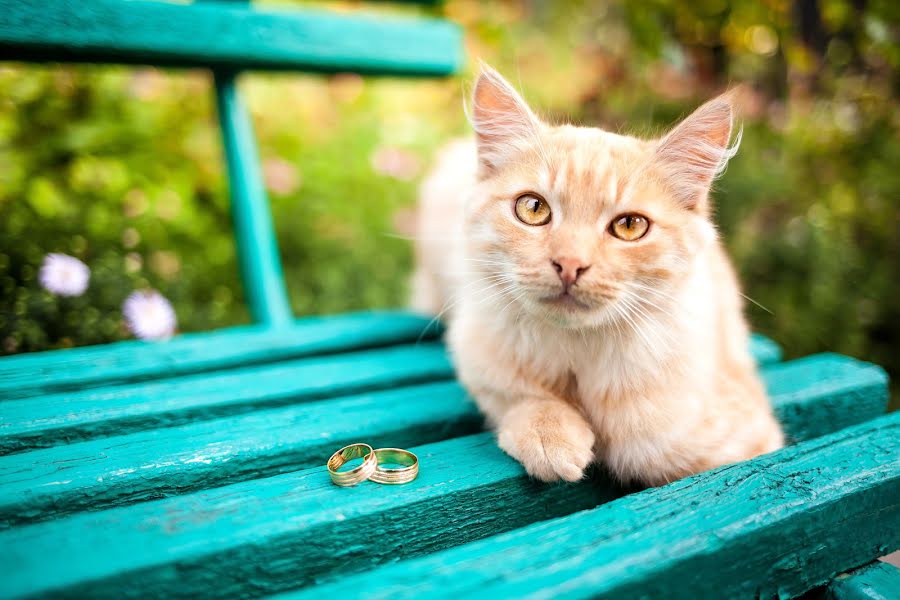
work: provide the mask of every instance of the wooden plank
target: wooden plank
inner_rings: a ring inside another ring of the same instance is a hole
[[[161,381],[56,394],[5,402],[0,417],[0,452],[7,453],[112,435],[175,425],[341,395],[452,378],[453,370],[443,346],[435,341],[349,353],[312,357],[221,372],[196,374]]]
[[[333,449],[362,439],[404,446],[425,443],[475,431],[481,417],[458,384],[446,383],[408,388],[269,410],[162,429],[153,429],[0,457],[0,527],[87,510],[95,510],[320,464]],[[841,356],[827,354],[764,368],[763,375],[777,413],[792,440],[808,439],[884,414],[888,397],[886,376],[879,368]],[[34,400],[17,407],[24,417],[19,429],[0,436],[2,447],[47,445],[109,429],[103,417],[110,414],[110,406],[97,411],[95,416],[74,409],[68,419],[83,427],[64,429],[56,420],[48,424],[32,412]],[[432,345],[430,360],[439,374],[450,375],[450,368],[440,350]],[[354,357],[331,369],[340,377],[342,368],[368,369],[366,361]],[[306,380],[299,369],[296,376],[273,375],[260,378],[289,382]],[[194,386],[186,386],[188,397],[211,394]],[[421,365],[427,357],[417,350],[414,355]],[[322,381],[332,382],[328,375],[315,374]],[[383,354],[371,355],[381,365]],[[284,394],[281,386],[269,394]],[[317,370],[306,365],[306,372]]]
[[[752,334],[750,341],[750,350],[757,363],[761,365],[766,365],[782,361],[782,351],[779,345],[772,340],[760,334]]]
[[[239,95],[234,72],[218,70],[215,74],[215,92],[228,174],[230,205],[242,283],[249,310],[255,322],[271,326],[282,326],[291,322],[293,318],[284,279],[271,213],[260,170],[253,127],[248,113]]]
[[[794,597],[827,581],[835,572],[867,561],[900,544],[900,413],[893,414],[747,462],[729,466],[613,501],[599,507],[422,558],[393,565],[285,596],[280,600],[314,598],[456,598],[473,596],[496,598],[679,598]]]
[[[458,25],[437,19],[388,18],[383,15],[343,14],[307,9],[297,10],[259,9],[239,4],[211,2],[186,5],[152,1],[91,0],[3,0],[0,24],[0,59],[9,60],[118,63],[194,67],[228,67],[236,69],[338,72],[351,71],[372,74],[442,76],[456,72],[462,64],[462,35]]]
[[[117,386],[53,394],[5,402],[0,417],[0,455],[157,427],[173,425],[202,418],[213,418],[304,399],[349,394],[355,389],[372,389],[452,377],[450,362],[436,343],[423,342],[415,345],[348,355],[332,355],[214,373],[193,375],[125,387]],[[116,353],[97,352],[102,359],[91,361],[91,349],[74,353],[86,372],[97,372],[108,357],[113,374],[118,366],[129,375],[135,375]],[[350,329],[353,320],[347,320],[346,337],[332,336],[334,329],[324,328],[328,333],[324,344],[317,343],[316,337],[307,335],[303,350],[312,351],[329,345],[352,344],[366,328]],[[262,357],[277,354],[277,345],[270,348],[261,343],[273,339],[267,334],[244,345],[244,358],[254,357],[254,342]],[[187,368],[198,368],[192,346],[170,352],[183,360]],[[199,356],[208,346],[214,357],[227,340],[204,343],[200,339]],[[151,353],[145,362],[153,369],[163,368],[166,358]],[[287,349],[298,351],[294,337],[289,335]],[[48,379],[60,370],[57,362],[44,377]],[[137,354],[140,348],[157,351],[157,346],[131,347]],[[237,360],[236,354],[226,354],[225,360]],[[417,329],[413,325],[406,331],[413,334]],[[56,354],[48,353],[47,359],[57,358]],[[342,368],[352,375],[345,378]],[[397,360],[395,373],[392,360]]]
[[[0,589],[7,597],[62,592],[71,597],[118,598],[134,593],[174,598],[213,594],[219,597],[257,596],[308,583],[344,564],[351,570],[403,556],[437,550],[546,517],[597,504],[610,491],[602,486],[546,486],[529,481],[520,467],[501,452],[487,433],[414,448],[423,466],[417,481],[405,486],[381,486],[371,483],[351,488],[336,488],[323,467],[241,483],[190,495],[0,531]]]
[[[271,328],[256,325],[233,327],[211,332],[183,334],[165,342],[127,341],[104,345],[17,355],[0,358],[0,401],[10,399],[157,379],[340,352],[434,339],[443,332],[441,324],[426,317],[401,311],[369,311],[298,319],[290,326]],[[781,351],[777,344],[762,336],[753,335],[751,350],[761,365],[780,361]]]
[[[376,447],[408,447],[481,431],[482,418],[456,382],[440,382],[252,413],[244,415],[102,439],[0,458],[0,529],[35,520],[46,520],[78,511],[95,510],[174,495],[200,489],[322,465],[333,450],[362,439]]]
[[[764,371],[768,394],[775,400],[776,411],[780,420],[788,425],[785,430],[789,438],[795,440],[809,439],[863,422],[886,412],[889,400],[888,377],[885,371],[876,365],[836,354],[824,353],[787,362],[767,366]],[[809,402],[817,402],[815,411],[809,410]]]
[[[886,562],[876,561],[854,571],[837,576],[826,588],[824,596],[825,600],[900,600],[900,569]]]
[[[867,561],[884,547],[896,542],[900,488],[900,414],[894,414],[771,454],[617,500],[597,508],[449,550],[443,549],[605,502],[624,493],[599,476],[576,485],[536,483],[484,433],[415,448],[423,466],[417,481],[395,487],[366,484],[351,488],[333,487],[323,467],[235,484],[203,492],[0,531],[0,563],[5,571],[3,591],[9,597],[55,593],[73,597],[115,598],[146,594],[165,597],[256,596],[310,584],[341,574],[340,584],[310,590],[309,597],[354,597],[366,592],[378,597],[468,596],[480,592],[497,597],[514,597],[540,589],[552,596],[578,597],[611,590],[665,597],[660,588],[696,590],[708,585],[722,597],[751,596],[758,580],[766,597],[776,590],[795,595],[845,565]],[[431,556],[353,577],[348,574],[411,556],[437,552]]]
[[[440,333],[440,327],[429,326],[429,319],[405,312],[379,311],[297,319],[291,326],[272,328],[257,326],[242,326],[204,333],[188,333],[164,342],[127,341],[104,345],[11,356],[0,359],[0,400],[79,390],[92,387],[136,382],[319,355],[432,339]]]
[[[146,432],[0,458],[0,522],[5,526],[58,517],[79,510],[95,510],[223,484],[232,481],[273,475],[284,471],[322,464],[331,451],[349,442],[366,440],[374,444],[408,446],[474,431],[481,422],[477,412],[458,385],[450,382],[268,411],[176,428]],[[465,457],[464,447],[450,446],[433,454],[446,455],[448,461],[482,461],[490,474],[475,482],[509,491],[510,497],[491,496],[489,501],[516,504],[515,495],[540,484],[529,481],[519,465],[495,449],[490,433],[475,445],[489,444],[494,450],[477,450],[486,456]],[[808,362],[799,362],[796,371],[780,370],[769,386],[821,372],[843,373],[846,378],[862,383],[872,374],[867,365],[827,355],[814,371]],[[809,395],[804,410],[797,410],[797,398],[789,397],[795,408],[784,417],[788,432],[802,430],[802,422],[816,418],[819,410],[832,410],[835,403],[824,386],[818,395]],[[436,476],[447,478],[451,484],[436,484],[429,489],[437,495],[462,493],[452,483],[458,479],[470,485],[462,466],[438,467],[429,459]],[[408,553],[418,547],[414,535],[401,535],[399,530],[378,539],[387,548],[405,547]],[[855,396],[845,396],[847,413],[860,412],[858,418],[867,419],[883,412],[884,404],[857,405]],[[573,507],[597,496],[574,488],[566,506]],[[236,504],[255,503],[252,486],[230,496]],[[264,509],[273,515],[287,514],[279,496]],[[483,500],[467,496],[467,510],[480,510],[472,507]],[[515,513],[511,522],[521,523],[528,515]],[[548,518],[548,512],[535,512],[533,518]],[[336,495],[328,506],[339,504],[341,496]],[[402,510],[402,496],[397,499],[396,510]],[[773,398],[777,409],[782,405],[780,397]],[[434,540],[421,542],[431,549]],[[493,523],[490,527],[503,528],[503,523]],[[429,485],[426,478],[416,485]],[[836,428],[846,421],[835,420]]]

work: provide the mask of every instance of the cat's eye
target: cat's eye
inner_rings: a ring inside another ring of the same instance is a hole
[[[515,203],[515,213],[517,218],[522,222],[528,225],[535,226],[539,226],[547,224],[551,218],[551,210],[549,204],[543,199],[533,194],[525,194],[518,197]]]
[[[643,237],[649,231],[650,221],[646,217],[636,214],[625,214],[614,218],[609,227],[610,233],[616,237],[624,241],[635,241]]]

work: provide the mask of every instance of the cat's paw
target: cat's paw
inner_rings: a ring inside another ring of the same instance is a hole
[[[498,428],[498,444],[502,449],[520,462],[531,476],[546,482],[562,480],[573,482],[583,478],[585,470],[594,458],[593,448],[595,436],[585,419],[571,406],[558,402],[547,401],[530,403],[513,409],[505,416]]]

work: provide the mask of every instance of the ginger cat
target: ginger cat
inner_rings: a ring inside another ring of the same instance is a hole
[[[421,188],[413,308],[430,314],[446,310],[449,343],[459,378],[496,429],[499,445],[537,479],[577,481],[592,461],[601,460],[621,480],[658,485],[726,463],[743,460],[782,447],[783,439],[748,350],[748,336],[738,284],[711,220],[709,188],[737,147],[729,146],[734,112],[727,94],[706,103],[661,139],[646,141],[593,128],[549,125],[541,121],[499,73],[485,65],[475,85],[470,115],[476,140],[450,144]]]

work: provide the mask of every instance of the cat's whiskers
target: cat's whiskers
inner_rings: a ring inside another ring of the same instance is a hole
[[[466,297],[467,290],[472,286],[485,281],[493,281],[496,277],[501,279],[481,291],[483,291],[507,282],[504,278],[510,277],[504,274],[492,274],[468,283],[462,286],[457,292],[450,296],[441,309],[428,323],[423,329],[416,342],[417,344],[421,342],[426,332],[445,314],[462,300]],[[512,282],[512,277],[508,279]]]
[[[681,299],[667,292],[661,290],[656,287],[645,285],[638,282],[632,281],[627,287],[631,288],[638,291],[652,294],[658,298],[670,301],[673,308],[681,313],[692,314],[692,307],[687,306]],[[652,305],[656,308],[664,312],[662,308],[656,305],[649,299],[634,293],[639,299]],[[672,313],[670,313],[674,316],[679,316]]]
[[[658,311],[663,315],[674,319],[678,317],[670,310],[664,308],[649,298],[634,292],[634,290],[627,290],[625,294],[638,303],[645,303]],[[639,289],[637,290],[646,293],[656,293],[652,290],[648,289]],[[680,308],[681,305],[676,303],[675,308]],[[666,297],[661,295],[660,295],[657,297]]]
[[[478,305],[482,305],[494,299],[502,297],[506,294],[515,289],[515,285],[510,284],[506,284],[501,281],[501,287],[493,292],[493,293],[486,297],[482,297],[476,304]],[[491,286],[492,288],[497,286]]]
[[[674,341],[670,333],[664,328],[653,326],[658,324],[644,309],[637,304],[633,297],[625,295],[620,300],[625,310],[631,317],[637,321],[639,327],[639,331],[646,341],[648,333],[657,344],[649,344],[648,349],[655,355],[661,354],[661,350],[667,349]]]
[[[765,311],[774,316],[774,313],[768,308],[749,296],[741,292],[739,292],[740,295],[754,304]]]
[[[630,311],[626,310],[622,303],[618,303],[613,305],[616,309],[618,313],[629,325],[634,333],[641,338],[648,351],[653,352],[653,345],[649,339],[631,316]]]
[[[499,311],[499,315],[503,315],[506,310],[513,304],[525,296],[528,292],[527,288],[526,290],[521,291],[520,293],[515,296]]]

